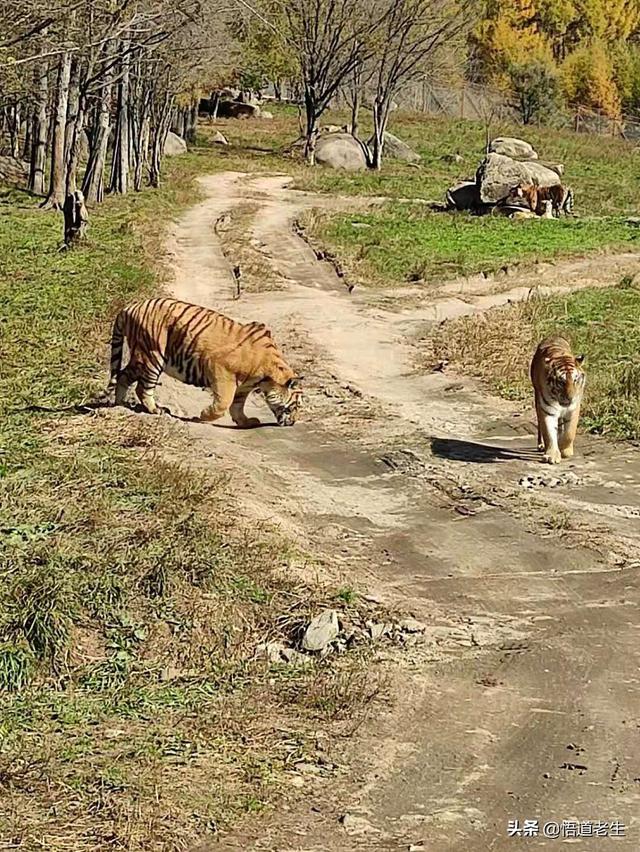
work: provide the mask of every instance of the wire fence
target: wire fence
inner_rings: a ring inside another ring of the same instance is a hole
[[[523,123],[520,113],[513,105],[515,97],[479,84],[463,83],[457,86],[435,83],[424,80],[404,90],[396,99],[397,107],[424,113],[487,123],[494,120],[519,124]],[[568,109],[556,109],[552,115],[546,117],[545,123],[557,128],[583,133],[622,138],[634,142],[640,140],[640,117],[629,115],[613,118],[584,106],[579,106]]]

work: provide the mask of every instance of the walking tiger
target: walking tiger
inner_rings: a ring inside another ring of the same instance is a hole
[[[544,460],[551,464],[557,464],[564,458],[572,458],[574,450],[574,443],[586,378],[581,366],[585,356],[573,356],[570,345],[567,340],[559,336],[551,336],[540,343],[532,360],[530,373],[534,391],[538,428],[538,449],[544,450]]]
[[[244,412],[245,400],[254,389],[261,390],[279,426],[294,425],[302,396],[301,379],[285,361],[264,324],[257,323],[241,324],[213,310],[168,298],[157,298],[134,303],[121,310],[114,322],[111,344],[111,374],[108,393],[115,393],[115,405],[123,405],[129,387],[136,383],[136,395],[148,413],[157,413],[154,390],[163,372],[187,384],[210,389],[214,400],[200,415],[201,421],[219,420],[228,410],[237,427],[248,428],[260,425],[258,418],[248,418]],[[128,365],[122,370],[123,346],[126,338],[130,354]]]

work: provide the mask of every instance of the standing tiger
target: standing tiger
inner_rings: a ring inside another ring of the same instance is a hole
[[[544,450],[544,460],[551,464],[557,464],[564,458],[572,458],[574,450],[574,442],[580,413],[580,409],[586,378],[581,366],[585,356],[573,356],[570,345],[567,340],[559,336],[551,336],[540,343],[532,360],[530,373],[534,391],[538,430],[538,449]]]
[[[548,201],[550,202],[554,217],[558,217],[562,214],[567,215],[572,215],[573,211],[574,197],[573,190],[560,184],[548,187],[542,187],[531,184],[521,184],[511,190],[510,198],[524,199],[529,209],[539,216],[544,216]]]
[[[136,383],[136,395],[148,413],[157,413],[154,390],[163,371],[184,383],[210,389],[214,401],[199,415],[202,421],[216,421],[229,411],[234,422],[243,429],[260,425],[260,420],[245,416],[244,407],[248,395],[255,389],[261,390],[279,426],[293,425],[302,395],[300,379],[286,362],[271,338],[271,333],[263,323],[241,324],[210,309],[168,298],[157,298],[131,304],[123,309],[115,319],[111,342],[111,376],[108,393],[115,391],[115,405],[123,405],[129,387]],[[130,354],[129,363],[122,370],[123,344],[126,338]]]

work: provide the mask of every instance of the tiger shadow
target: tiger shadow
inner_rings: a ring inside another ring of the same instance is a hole
[[[495,463],[511,461],[532,461],[539,457],[539,452],[535,447],[527,448],[507,448],[499,446],[451,438],[444,438],[432,437],[430,441],[431,450],[434,456],[455,461],[461,461],[475,463]]]

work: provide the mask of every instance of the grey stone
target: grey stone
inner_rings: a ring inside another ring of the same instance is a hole
[[[212,139],[212,143],[216,144],[227,145],[229,144],[226,138],[220,131],[216,131]]]
[[[323,651],[331,642],[337,638],[339,631],[339,624],[336,610],[326,610],[321,613],[312,619],[306,630],[302,641],[302,645],[305,650],[314,651]]]
[[[368,625],[372,641],[377,641],[390,632],[391,626],[386,623],[371,623]]]
[[[464,157],[457,153],[453,154],[447,154],[442,156],[441,159],[443,161],[452,164],[462,164],[464,161]]]
[[[475,177],[479,188],[480,202],[488,204],[494,204],[508,196],[513,188],[523,183],[531,183],[535,185],[546,187],[556,185],[560,182],[558,173],[536,162],[521,162],[497,153],[490,153],[481,164]]]
[[[315,155],[316,163],[336,169],[343,169],[349,171],[364,171],[367,165],[363,146],[349,134],[339,133],[328,133],[320,136],[317,141]]]
[[[182,155],[187,153],[187,146],[185,140],[178,135],[170,131],[167,136],[164,147],[164,152],[165,156],[169,156]]]
[[[416,152],[406,143],[391,133],[386,132],[384,135],[384,153],[391,158],[410,163],[416,163],[421,160],[421,156]]]
[[[286,647],[280,642],[268,642],[257,645],[256,652],[257,656],[266,658],[271,664],[305,665],[309,663],[309,658],[294,649]]]
[[[374,826],[364,817],[349,813],[345,813],[341,818],[341,822],[347,834],[352,835],[359,835],[371,833],[379,833],[379,829]]]
[[[269,120],[273,119],[273,115],[270,111],[264,110],[260,110],[259,114],[260,118]]]
[[[409,633],[425,633],[426,627],[423,623],[412,617],[408,617],[399,622],[398,627],[402,630]]]
[[[447,190],[446,199],[449,207],[459,210],[473,210],[478,208],[481,204],[479,189],[475,181],[465,181]]]
[[[522,139],[511,137],[497,137],[490,142],[488,150],[491,153],[495,153],[507,156],[514,159],[533,160],[538,158],[538,154],[530,144]]]

